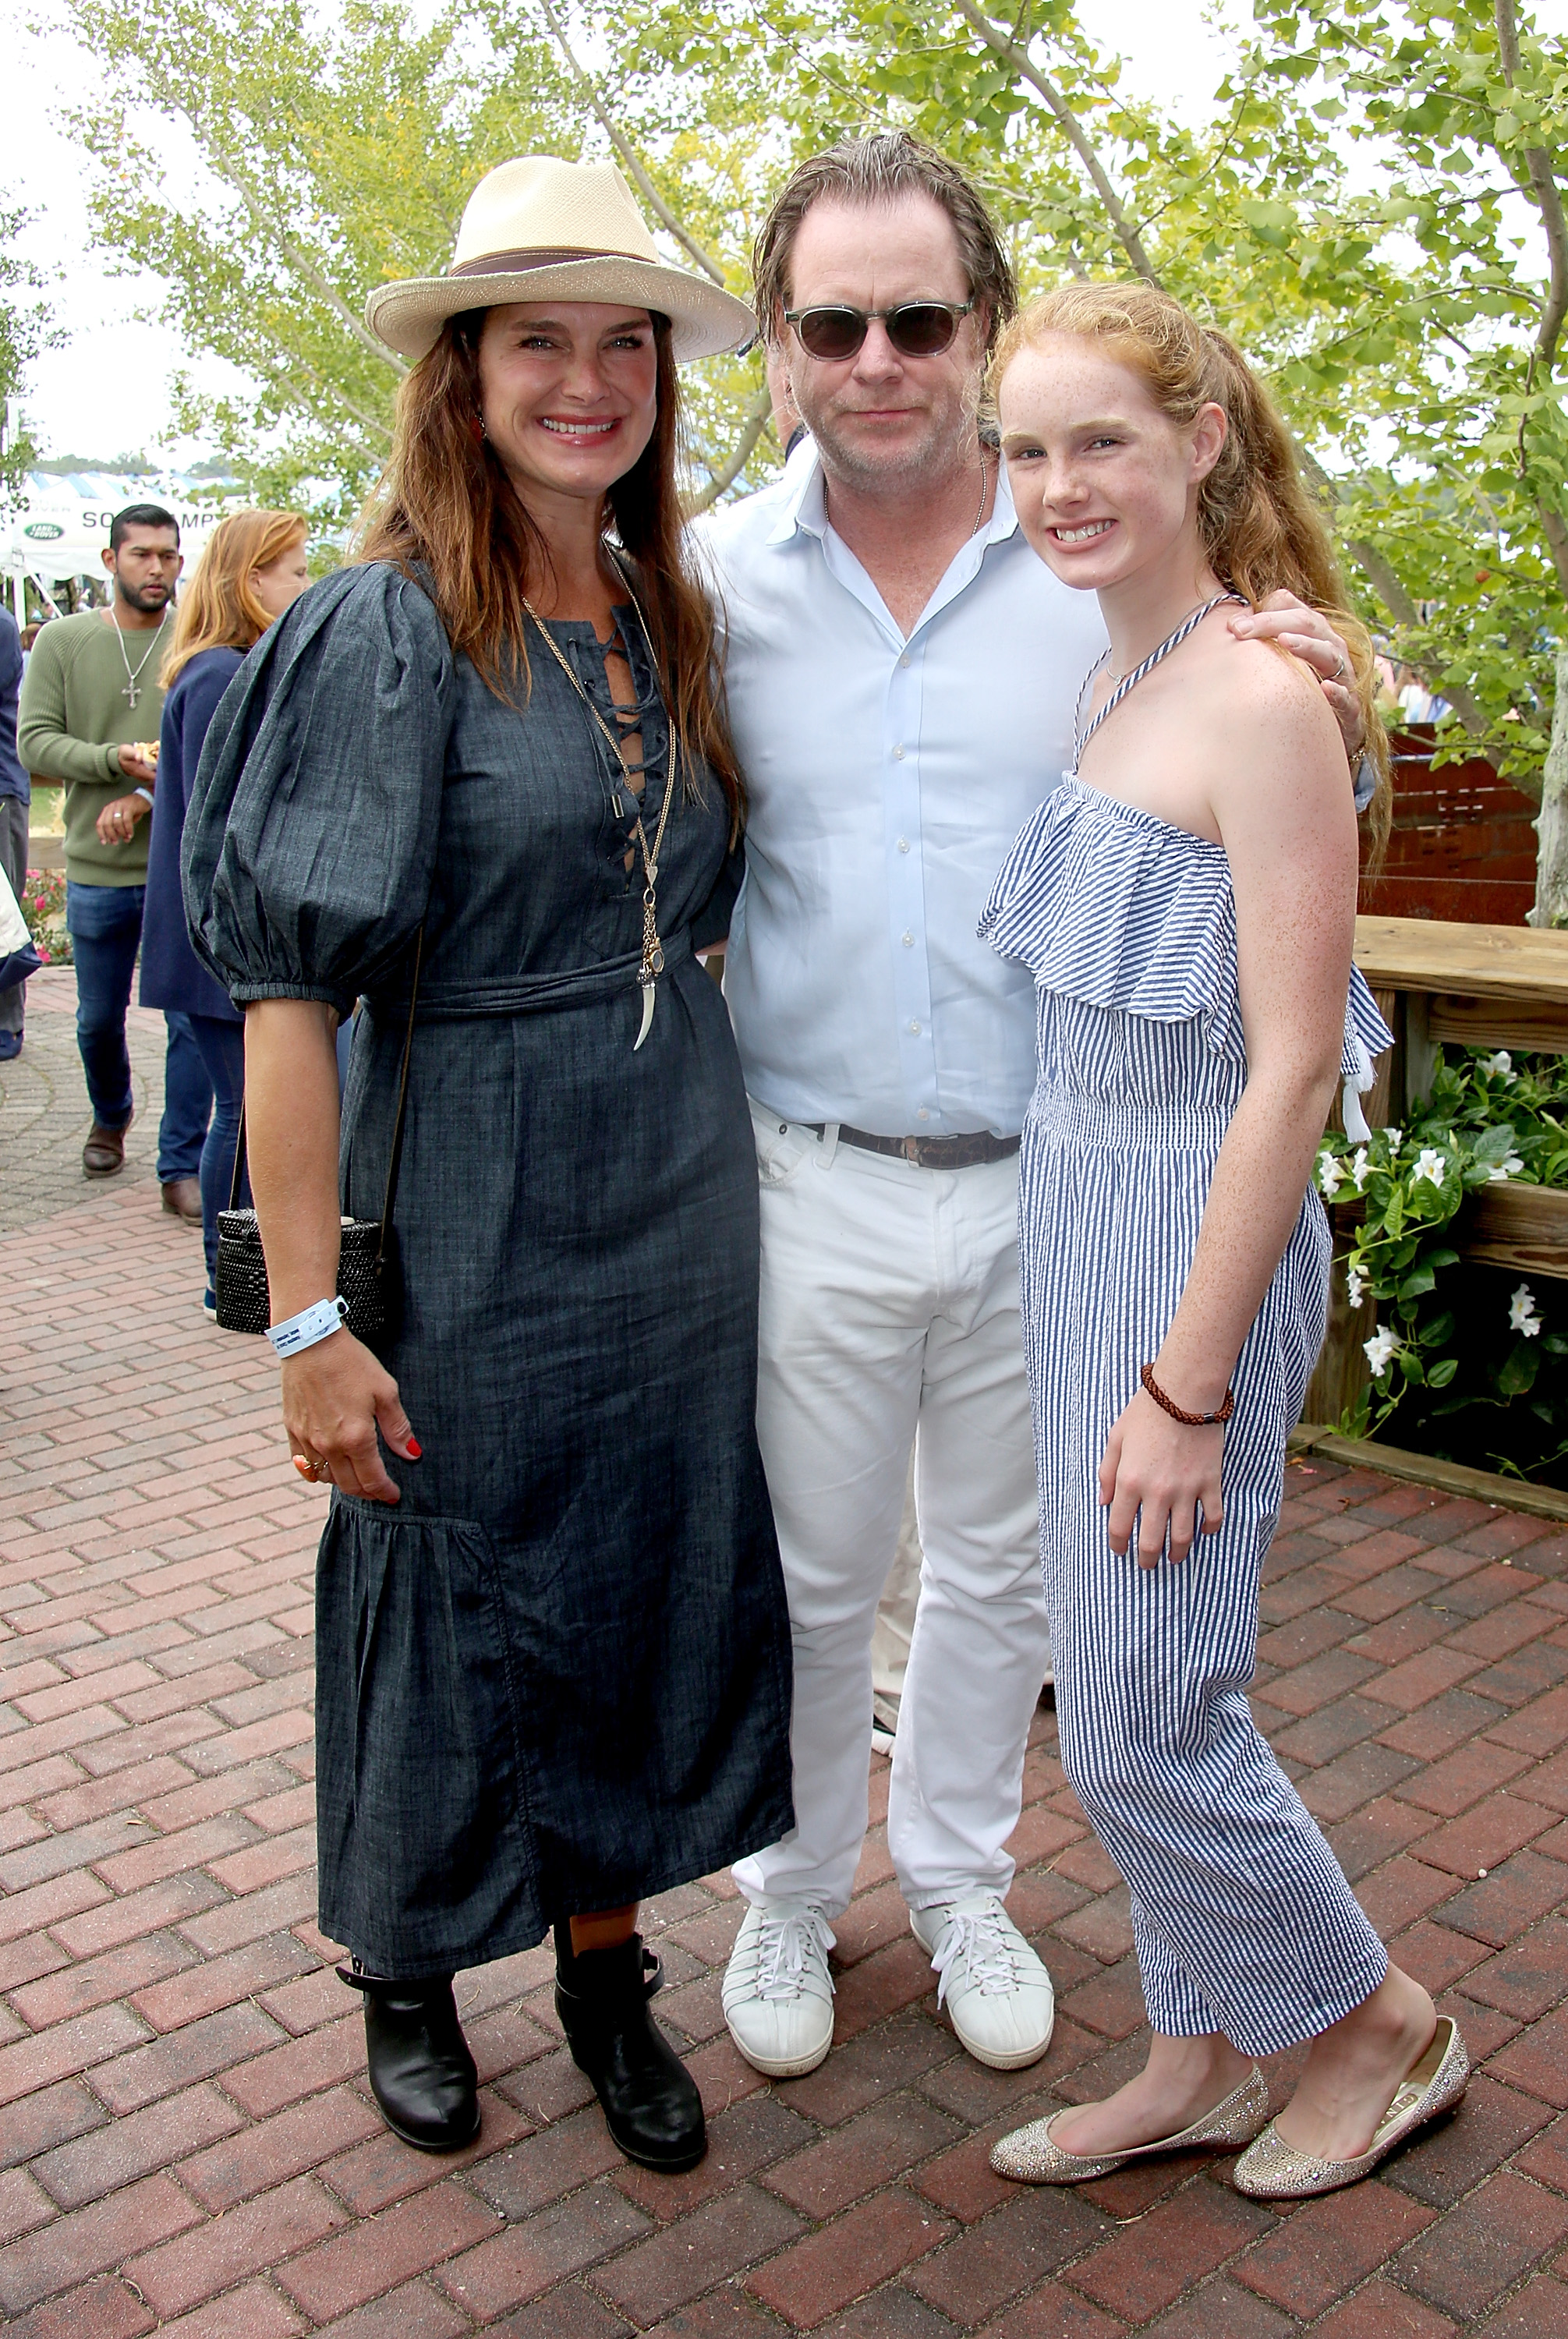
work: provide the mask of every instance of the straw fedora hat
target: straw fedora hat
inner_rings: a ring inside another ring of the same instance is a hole
[[[390,348],[415,360],[433,347],[445,319],[465,311],[508,303],[554,299],[626,304],[660,312],[671,320],[673,355],[681,362],[736,349],[755,333],[755,320],[744,302],[704,280],[670,266],[662,259],[620,171],[613,163],[577,163],[548,156],[528,156],[500,164],[479,182],[464,210],[451,265],[444,277],[397,281],[372,292],[365,311],[368,328]]]

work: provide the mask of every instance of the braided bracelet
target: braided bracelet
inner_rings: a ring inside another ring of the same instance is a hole
[[[1140,1384],[1153,1400],[1173,1419],[1186,1426],[1197,1426],[1222,1425],[1233,1415],[1235,1400],[1233,1388],[1228,1387],[1218,1410],[1196,1415],[1178,1407],[1159,1385],[1154,1377],[1151,1364],[1145,1363],[1140,1369]]]

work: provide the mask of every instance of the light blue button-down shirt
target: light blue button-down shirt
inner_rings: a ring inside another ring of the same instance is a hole
[[[827,522],[820,461],[808,439],[774,485],[701,523],[700,540],[721,605],[731,721],[750,791],[745,878],[732,923],[725,982],[749,1091],[789,1120],[843,1123],[888,1136],[1019,1132],[1034,1081],[1034,1007],[1029,971],[1001,960],[976,937],[979,914],[1009,846],[1070,761],[1073,704],[1106,639],[1095,597],[1060,585],[1021,538],[1003,469],[990,525],[961,548],[906,641],[864,568]]]

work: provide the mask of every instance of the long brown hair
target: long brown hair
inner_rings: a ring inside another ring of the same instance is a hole
[[[1364,718],[1366,748],[1379,776],[1371,811],[1372,867],[1380,862],[1390,825],[1391,793],[1388,739],[1375,704],[1378,682],[1372,637],[1350,607],[1326,528],[1302,481],[1292,437],[1261,381],[1232,341],[1198,323],[1169,293],[1143,282],[1089,282],[1066,285],[1034,300],[1003,334],[992,365],[993,385],[1021,350],[1054,331],[1099,340],[1139,373],[1164,414],[1179,427],[1187,425],[1210,401],[1224,410],[1228,428],[1218,462],[1198,487],[1198,520],[1200,539],[1216,577],[1255,606],[1283,588],[1326,615],[1346,642]]]
[[[191,579],[179,595],[174,630],[158,677],[166,691],[188,662],[202,651],[222,646],[247,652],[275,621],[253,593],[250,581],[252,571],[270,567],[306,536],[306,522],[300,515],[281,509],[252,508],[228,514],[212,532]]]
[[[548,548],[478,425],[480,402],[478,352],[486,311],[475,309],[448,320],[432,349],[415,365],[399,390],[391,456],[363,515],[355,558],[389,563],[427,586],[454,651],[468,656],[494,695],[509,701],[511,678],[530,674],[525,594],[550,573]],[[695,755],[705,758],[722,783],[736,833],[744,808],[744,788],[725,716],[711,608],[687,565],[677,475],[683,410],[667,319],[652,313],[657,361],[656,429],[639,460],[606,494],[606,517],[636,570],[642,608],[671,725],[689,775]]]

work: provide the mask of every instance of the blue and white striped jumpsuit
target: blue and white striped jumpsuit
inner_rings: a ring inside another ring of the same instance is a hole
[[[1187,1281],[1218,1153],[1247,1078],[1229,864],[1223,849],[1069,777],[1025,826],[997,880],[980,928],[1001,954],[1026,962],[1037,980],[1039,1079],[1022,1134],[1020,1199],[1022,1302],[1040,1478],[1043,1575],[1053,1638],[1062,1762],[1094,1828],[1129,1885],[1136,1944],[1150,2026],[1170,2037],[1224,2033],[1244,2052],[1265,2054],[1315,2037],[1360,2003],[1384,1979],[1387,1958],[1322,1835],[1253,1722],[1245,1692],[1255,1669],[1259,1571],[1277,1524],[1285,1452],[1325,1330],[1330,1240],[1322,1204],[1311,1189],[1237,1364],[1223,1460],[1224,1524],[1182,1563],[1145,1570],[1111,1552],[1096,1475],[1109,1431],[1160,1347]],[[1361,1074],[1392,1039],[1357,971],[1347,999],[1345,1072]]]

